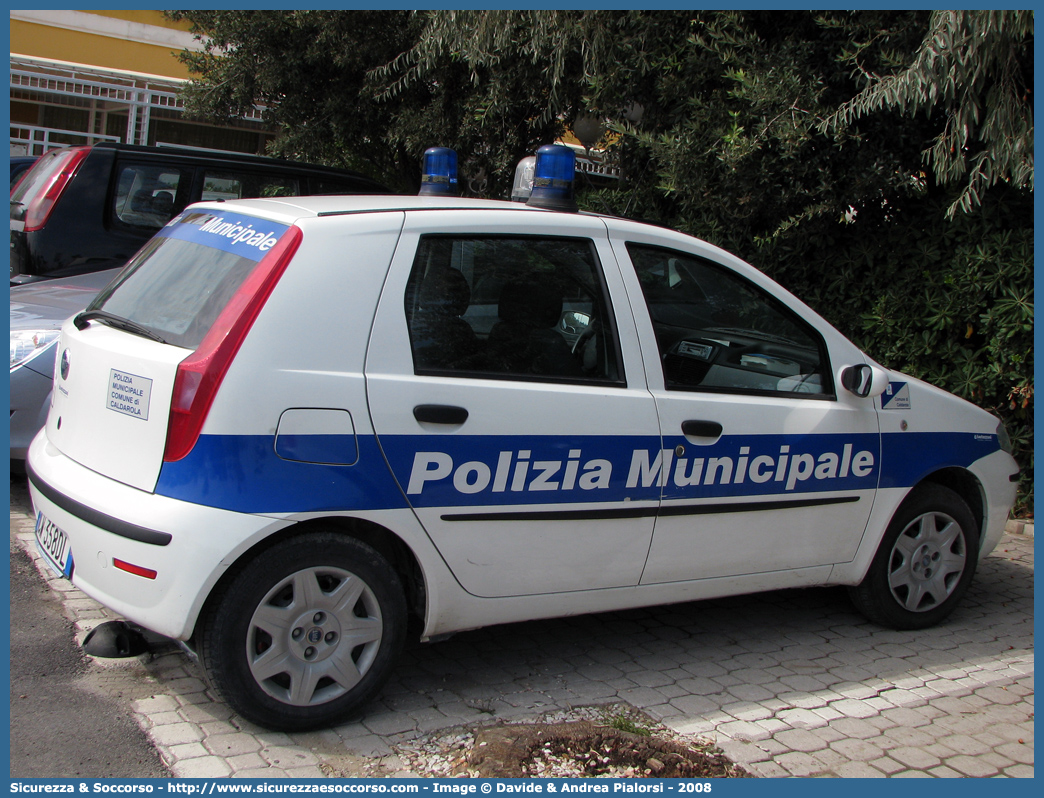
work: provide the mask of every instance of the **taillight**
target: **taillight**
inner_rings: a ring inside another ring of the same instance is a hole
[[[292,226],[262,259],[228,302],[194,353],[180,363],[175,378],[164,458],[168,463],[184,458],[194,447],[218,389],[243,341],[296,251],[302,239],[302,231]]]
[[[27,205],[25,217],[25,232],[40,230],[45,224],[50,214],[62,193],[90,151],[88,147],[78,147],[65,150],[55,156],[59,165],[51,167],[53,171],[51,175]]]

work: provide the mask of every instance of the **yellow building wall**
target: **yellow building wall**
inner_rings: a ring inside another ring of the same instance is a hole
[[[49,26],[11,18],[10,23],[11,53],[44,59],[71,62],[97,67],[142,73],[187,80],[190,76],[187,68],[176,59],[178,51],[170,47],[120,39],[107,36]],[[159,11],[101,11],[92,13],[122,20],[179,29],[185,28],[165,19]]]

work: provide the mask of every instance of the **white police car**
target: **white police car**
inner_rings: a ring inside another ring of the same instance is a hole
[[[916,379],[884,371],[803,303],[738,258],[684,234],[616,218],[546,209],[569,204],[553,151],[542,151],[530,204],[423,197],[319,197],[196,204],[169,223],[90,306],[62,328],[52,407],[28,459],[39,546],[55,568],[88,594],[147,629],[192,642],[212,683],[243,716],[264,725],[292,730],[336,722],[377,692],[403,645],[409,615],[418,618],[423,639],[485,625],[798,586],[848,584],[857,606],[876,622],[907,630],[934,624],[954,610],[982,557],[997,544],[1014,497],[1017,467],[998,419]]]

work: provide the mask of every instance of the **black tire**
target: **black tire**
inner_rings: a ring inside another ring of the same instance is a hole
[[[340,723],[371,699],[385,682],[402,650],[408,618],[402,583],[387,561],[370,546],[333,532],[312,532],[289,538],[265,550],[248,563],[214,595],[202,617],[197,642],[200,661],[210,684],[241,717],[267,728],[288,731],[313,729]]]
[[[891,628],[905,630],[925,628],[937,624],[949,615],[962,598],[974,576],[979,552],[979,530],[973,515],[962,498],[947,488],[932,484],[925,484],[915,489],[902,504],[890,523],[863,583],[849,589],[853,603],[870,620]]]

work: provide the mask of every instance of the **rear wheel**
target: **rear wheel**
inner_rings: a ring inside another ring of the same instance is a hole
[[[928,484],[917,488],[901,506],[892,521],[863,582],[849,591],[853,602],[862,613],[875,622],[897,629],[918,629],[934,625],[949,615],[965,593],[974,575],[978,557],[979,543],[978,527],[968,506],[956,493],[942,486]]]
[[[406,605],[400,580],[386,560],[372,548],[356,540],[326,531],[292,537],[260,553],[214,596],[204,617],[198,642],[201,663],[213,688],[243,717],[265,727],[290,731],[321,727],[342,721],[374,696],[386,680],[403,646],[406,624]]]

